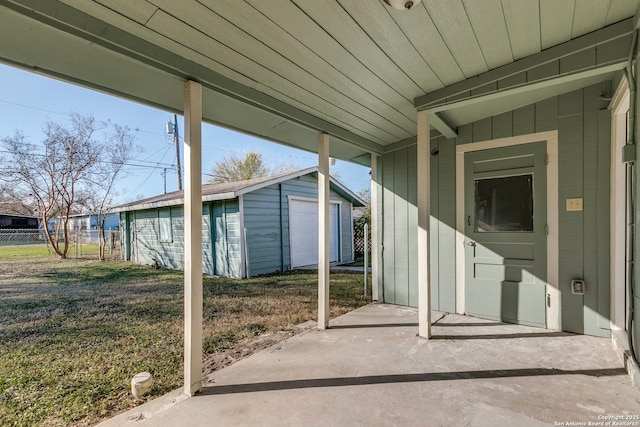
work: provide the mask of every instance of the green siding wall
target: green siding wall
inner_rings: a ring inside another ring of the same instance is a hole
[[[238,199],[231,199],[233,200],[216,201],[212,203],[212,234],[214,253],[210,258],[215,263],[212,267],[215,275],[226,276],[237,278],[242,277],[241,260],[241,239],[239,203]]]
[[[288,251],[289,236],[287,227],[281,227],[281,216],[286,217],[288,210],[285,214],[286,204],[286,195],[280,193],[280,185],[276,184],[245,195],[243,197],[244,225],[246,229],[246,233],[248,260],[250,267],[250,276],[268,273],[279,270],[286,271],[290,269],[289,261],[283,261],[283,247],[286,243]]]
[[[247,245],[251,276],[279,271],[291,270],[290,240],[288,222],[289,215],[288,202],[288,197],[293,196],[317,199],[317,178],[307,175],[254,191],[243,196],[244,224],[247,230]],[[353,245],[352,228],[350,222],[352,204],[333,191],[330,191],[330,200],[341,200],[340,225],[340,248],[342,260],[347,262],[352,260],[353,252]]]
[[[382,186],[381,206],[378,211],[383,213],[381,224],[381,241],[384,246],[380,259],[383,283],[379,285],[380,298],[385,302],[404,305],[417,306],[418,302],[417,271],[417,186],[415,178],[417,172],[416,147],[407,147],[384,156],[380,166],[379,180]],[[441,223],[443,219],[437,213],[441,209],[440,196],[441,192],[446,202],[448,196],[453,202],[453,209],[448,213],[446,203],[443,208],[443,215],[451,213],[452,224],[455,224],[455,170],[452,175],[454,179],[450,195],[440,191],[441,172],[446,175],[452,172],[440,167],[435,157],[431,156],[431,180],[432,184],[431,205],[432,214],[430,243],[431,253],[432,306],[433,310],[455,311],[455,278],[452,287],[446,286],[446,278],[455,277],[455,262],[451,267],[446,261],[446,250],[454,248],[446,238],[455,236],[455,231],[447,233]],[[440,271],[439,267],[441,257],[446,266]],[[451,309],[444,308],[448,302],[452,302]],[[442,282],[439,277],[441,272],[446,277]],[[451,163],[454,157],[453,150],[450,150]],[[444,165],[455,169],[452,164]],[[432,149],[437,149],[437,145],[432,145]],[[440,239],[441,234],[445,236],[444,240]],[[445,250],[442,254],[441,245]]]
[[[396,229],[394,225],[396,220],[394,168],[395,164],[395,152],[382,157],[380,168],[381,172],[382,194],[382,219],[380,223],[382,226],[382,239],[380,243],[382,246],[382,272],[383,284],[382,288],[383,292],[381,297],[384,302],[396,303],[395,290],[396,279],[395,268],[395,250],[396,246],[402,246],[407,241],[407,237],[409,230],[403,233],[395,234]],[[417,301],[410,301],[410,305],[417,305]],[[415,283],[410,283],[406,286],[415,286]],[[412,248],[412,251],[417,251],[417,246]]]
[[[165,268],[184,269],[184,224],[183,209],[180,205],[169,208],[141,210],[127,213],[131,220],[130,228],[131,248],[131,260],[138,263],[152,265],[155,259],[160,266]],[[238,200],[230,200],[205,204],[202,211],[203,273],[209,275],[219,274],[237,278],[241,277],[239,217]],[[160,240],[159,210],[170,211],[171,225],[171,241]],[[215,252],[213,243],[215,238],[224,235],[223,244],[216,240]],[[213,219],[215,227],[211,227]]]
[[[559,130],[559,284],[561,295],[561,326],[563,330],[601,336],[609,336],[609,225],[610,123],[607,101],[600,98],[601,93],[611,93],[611,82],[600,84],[552,98],[515,110],[460,127],[456,139],[432,138],[430,147],[438,151],[438,156],[431,156],[431,247],[432,309],[450,312],[455,312],[455,145],[553,130]],[[414,239],[417,218],[415,180],[416,148],[413,146],[384,155],[381,159],[380,170],[382,227],[381,234],[382,271],[381,300],[392,303],[417,305],[417,265],[414,261],[417,245]],[[583,197],[585,209],[581,212],[566,212],[565,198]],[[586,294],[582,296],[570,293],[570,280],[582,277],[586,282]]]

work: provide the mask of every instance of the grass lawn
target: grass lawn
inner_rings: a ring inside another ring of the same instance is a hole
[[[181,387],[183,356],[183,319],[182,272],[154,269],[129,263],[75,259],[59,260],[52,257],[31,258],[5,257],[0,263],[0,426],[57,425],[91,425],[113,414]],[[293,272],[245,280],[204,278],[204,352],[210,354],[243,342],[258,334],[284,329],[317,317],[317,277],[315,272]],[[362,273],[338,272],[331,275],[331,316],[337,316],[367,303],[371,300],[362,296]],[[130,395],[130,379],[135,373],[147,370],[154,375],[154,389],[152,394],[137,402]]]
[[[6,246],[0,246],[0,260],[10,259],[39,258],[51,256],[55,256],[54,251],[47,245],[43,243],[37,244],[14,245]],[[70,246],[67,256],[71,258],[93,256],[97,256],[99,252],[99,246],[96,244],[83,244],[85,245]],[[108,247],[106,258],[112,258],[112,255],[108,253]]]
[[[46,244],[26,244],[22,245],[0,246],[0,260],[22,258],[39,258],[48,256],[54,253]]]

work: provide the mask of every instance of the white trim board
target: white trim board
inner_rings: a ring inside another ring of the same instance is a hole
[[[626,304],[627,298],[626,277],[626,166],[622,160],[622,150],[627,141],[627,113],[629,109],[629,103],[630,93],[627,80],[623,78],[615,93],[610,105],[611,111],[611,163],[610,224],[610,282],[611,286],[610,311],[610,319],[611,329],[626,330],[626,319],[627,313]]]
[[[547,293],[550,303],[547,307],[546,314],[547,329],[560,330],[560,294],[558,286],[558,239],[559,235],[558,198],[558,130],[518,136],[460,145],[456,147],[456,313],[465,314],[465,250],[464,220],[465,216],[464,203],[464,187],[465,153],[470,152],[525,144],[546,141],[548,158],[547,173],[547,221],[548,225],[547,248]]]
[[[238,198],[239,216],[240,238],[241,278],[248,278],[247,265],[247,253],[248,249],[246,240],[247,238],[245,230],[244,211],[244,196],[240,195]],[[214,244],[212,241],[212,245]],[[215,260],[215,254],[214,257]]]
[[[349,203],[349,219],[350,225],[351,247],[351,260],[355,262],[355,248],[354,229],[353,225],[354,223],[353,212],[354,208],[352,203],[350,201]],[[341,255],[341,261],[343,261],[343,257]],[[340,233],[342,230],[340,226],[340,228]],[[366,246],[364,250],[367,250]]]

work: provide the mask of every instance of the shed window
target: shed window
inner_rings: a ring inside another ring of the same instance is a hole
[[[160,242],[172,242],[172,232],[171,209],[161,209],[158,211],[159,229],[159,238]]]

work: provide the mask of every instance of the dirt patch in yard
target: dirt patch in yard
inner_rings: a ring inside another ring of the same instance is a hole
[[[298,334],[304,333],[315,327],[316,323],[312,321],[308,321],[295,327],[282,330],[272,333],[265,333],[244,342],[239,343],[228,349],[212,354],[205,358],[203,365],[203,373],[207,383],[213,383],[214,381],[210,376],[215,372],[231,365],[236,362],[252,355],[258,352],[276,345]]]

